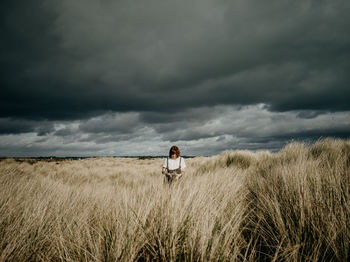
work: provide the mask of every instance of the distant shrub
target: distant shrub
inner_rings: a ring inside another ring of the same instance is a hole
[[[234,166],[242,169],[246,169],[250,167],[254,162],[254,159],[251,152],[243,152],[245,151],[237,152],[233,152],[235,151],[228,153],[223,157],[224,165],[227,167]]]
[[[307,154],[308,150],[305,144],[300,142],[293,142],[288,144],[282,149],[278,155],[281,161],[281,163],[286,164],[290,164],[295,163],[298,161],[304,161],[306,157],[307,159]]]

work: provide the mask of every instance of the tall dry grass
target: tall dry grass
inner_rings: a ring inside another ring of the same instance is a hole
[[[18,162],[12,159],[0,161],[0,261],[350,261],[350,140],[325,139],[311,145],[291,143],[278,153],[241,151],[227,151],[217,156],[186,159],[188,168],[184,178],[171,186],[165,185],[160,172],[162,161],[158,159],[144,160],[121,158],[100,158],[58,162],[30,161]]]

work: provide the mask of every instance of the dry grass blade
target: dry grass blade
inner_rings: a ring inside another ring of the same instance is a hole
[[[216,156],[187,159],[187,171],[185,176],[170,186],[163,184],[163,178],[160,172],[162,159],[98,158],[55,162],[49,161],[3,159],[0,163],[0,261],[350,261],[350,142],[346,140],[324,139],[310,145],[291,143],[278,153],[241,151],[228,151]]]

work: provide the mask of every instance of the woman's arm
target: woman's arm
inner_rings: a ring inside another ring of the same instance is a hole
[[[166,174],[167,172],[167,163],[168,165],[167,159],[164,159],[164,161],[162,167],[162,174]]]

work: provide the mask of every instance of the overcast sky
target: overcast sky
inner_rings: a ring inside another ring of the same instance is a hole
[[[313,141],[325,137],[350,138],[350,1],[345,0],[110,0],[2,0],[0,4],[0,156],[51,156],[166,155],[172,145],[179,145],[182,155],[213,155],[229,149],[266,149],[276,151],[292,140]]]

